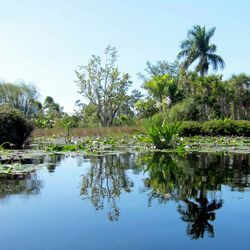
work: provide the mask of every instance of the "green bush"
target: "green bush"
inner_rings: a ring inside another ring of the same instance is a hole
[[[170,120],[174,121],[193,120],[197,120],[199,119],[198,114],[199,116],[199,111],[197,110],[197,106],[192,98],[188,98],[177,104],[173,105],[169,111],[169,116]]]
[[[12,147],[15,148],[22,148],[23,145],[25,141],[29,136],[31,133],[33,129],[33,127],[32,123],[27,120],[22,113],[15,109],[9,106],[5,105],[1,105],[0,108],[0,145],[3,145],[3,147],[8,148]]]
[[[201,123],[193,121],[187,121],[183,122],[178,131],[180,136],[193,136],[197,135],[218,136],[246,136],[246,137],[250,136],[250,121],[240,120],[210,120],[212,121],[207,121],[203,123]]]
[[[250,136],[250,122],[248,121],[234,120],[211,120],[213,121],[208,121],[203,123],[202,128],[203,132],[205,135],[214,136],[218,135],[225,136],[233,136],[231,135],[240,136]]]
[[[178,132],[180,136],[190,136],[201,135],[203,133],[202,128],[202,124],[200,122],[194,121],[183,121],[181,125]]]
[[[228,133],[230,129],[230,125],[229,123],[225,124],[226,123],[222,120],[210,120],[212,121],[207,121],[202,124],[202,130],[204,135],[212,136],[221,135],[221,136],[228,135]],[[232,134],[230,133],[229,133],[230,135]]]
[[[157,149],[165,149],[174,147],[175,141],[174,139],[177,134],[178,130],[180,126],[180,122],[174,122],[176,123],[164,121],[161,123],[159,123],[159,120],[150,120],[145,126],[148,135],[151,139],[154,145]]]
[[[162,112],[158,113],[154,115],[150,118],[148,120],[155,125],[160,126],[167,120],[168,120],[168,115],[166,113]]]
[[[231,122],[234,124],[234,131],[235,135],[250,137],[250,121],[242,120],[235,120]]]

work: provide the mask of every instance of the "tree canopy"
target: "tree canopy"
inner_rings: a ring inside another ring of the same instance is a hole
[[[99,56],[93,55],[86,66],[79,66],[79,69],[75,71],[77,78],[76,82],[80,89],[79,93],[81,93],[90,103],[96,107],[97,112],[97,116],[102,126],[107,126],[112,125],[115,117],[119,110],[129,99],[128,90],[132,83],[129,74],[125,73],[121,73],[118,69],[116,63],[118,56],[117,51],[115,47],[108,46],[104,52],[104,60]]]
[[[225,65],[224,61],[219,55],[215,54],[217,50],[217,46],[215,44],[211,44],[210,41],[213,36],[216,29],[215,27],[211,28],[212,29],[207,30],[205,26],[196,25],[188,31],[186,40],[182,41],[180,46],[181,50],[178,55],[178,59],[184,59],[181,66],[185,70],[198,59],[198,63],[195,68],[197,72],[199,72],[201,76],[203,76],[208,73],[209,68],[210,64],[215,72],[219,67],[223,69]]]
[[[39,109],[40,105],[38,101],[38,97],[39,95],[37,90],[35,86],[33,85],[29,85],[24,83],[16,84],[3,82],[1,83],[0,84],[0,104],[8,104],[17,109],[22,111],[25,115],[30,116],[31,116],[37,113]]]

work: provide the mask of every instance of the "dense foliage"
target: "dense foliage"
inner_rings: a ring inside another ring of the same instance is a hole
[[[27,116],[33,116],[37,114],[41,108],[41,104],[38,100],[38,96],[39,96],[38,92],[35,86],[26,84],[24,83],[16,84],[3,82],[1,83],[0,84],[0,104],[8,104],[15,108],[20,110]]]
[[[198,60],[198,64],[196,66],[196,71],[200,73],[201,77],[208,73],[209,67],[212,64],[213,69],[217,71],[218,67],[224,68],[225,64],[223,60],[219,55],[215,54],[217,47],[215,44],[210,44],[210,40],[214,34],[216,28],[214,27],[208,30],[203,26],[197,25],[188,31],[187,35],[187,39],[182,42],[180,48],[181,46],[181,51],[179,52],[178,57],[180,59],[184,58],[182,64],[182,68],[185,70],[194,62]]]
[[[33,130],[33,126],[31,122],[26,119],[22,113],[15,109],[9,106],[4,105],[0,105],[0,145],[2,145],[2,147],[9,148],[11,147],[16,148],[22,148],[23,145],[25,141],[29,136]]]
[[[147,62],[144,73],[139,73],[139,78],[142,82],[142,87],[144,94],[137,90],[129,91],[132,84],[129,74],[120,72],[117,65],[118,53],[115,47],[108,46],[104,52],[104,58],[92,55],[87,65],[79,67],[76,71],[76,83],[86,102],[79,100],[75,101],[75,111],[71,114],[64,113],[63,109],[51,96],[47,96],[44,101],[40,102],[38,93],[35,87],[24,83],[20,84],[7,83],[1,82],[0,87],[0,104],[8,104],[21,111],[24,115],[32,120],[37,128],[61,128],[68,136],[72,128],[99,127],[133,125],[140,125],[145,119],[149,119],[149,123],[158,117],[162,125],[163,119],[167,125],[182,121],[190,121],[183,123],[181,133],[185,135],[215,135],[219,134],[232,135],[248,135],[248,123],[243,121],[250,121],[250,76],[244,73],[233,75],[225,80],[222,75],[212,74],[212,70],[216,70],[225,66],[223,59],[217,53],[217,46],[210,42],[215,32],[215,28],[208,28],[197,25],[188,31],[187,37],[180,45],[180,52],[177,56],[177,60],[172,63],[162,60],[156,61],[155,63]],[[156,133],[154,121],[152,124],[151,133]],[[164,133],[161,127],[157,133]]]
[[[118,57],[116,48],[109,46],[104,50],[105,58],[103,63],[100,56],[92,56],[89,62],[86,66],[80,66],[76,73],[77,79],[76,81],[80,89],[80,93],[87,98],[90,103],[96,110],[96,115],[99,121],[102,126],[109,126],[113,124],[115,118],[124,105],[130,101],[131,97],[127,94],[128,90],[132,83],[129,74],[120,72],[116,64],[117,58]]]
[[[250,135],[250,121],[240,120],[210,120],[212,121],[208,121],[201,123],[202,122],[192,121],[187,121],[182,123],[179,129],[179,135],[184,136],[193,136],[197,135],[212,136],[244,136],[249,137]]]

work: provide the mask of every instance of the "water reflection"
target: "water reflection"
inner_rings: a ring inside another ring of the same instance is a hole
[[[110,155],[94,157],[90,157],[90,162],[91,166],[88,174],[82,177],[82,181],[81,194],[84,199],[89,199],[96,210],[100,210],[104,209],[107,210],[107,215],[110,221],[115,221],[119,219],[120,214],[120,210],[117,204],[119,198],[122,192],[130,192],[133,186],[133,182],[131,181],[125,171],[134,165],[132,164],[134,155],[132,154],[120,154],[118,155]]]
[[[153,153],[155,154],[141,156],[139,161],[143,166],[148,175],[144,182],[149,191],[149,205],[155,199],[162,203],[166,202],[171,199],[178,201],[177,209],[180,214],[183,221],[187,223],[187,234],[193,239],[204,238],[205,231],[209,237],[214,237],[214,228],[211,222],[215,220],[216,216],[215,211],[221,208],[223,204],[223,200],[217,197],[217,191],[221,190],[222,185],[226,185],[231,186],[232,190],[243,191],[249,186],[250,166],[249,155],[225,155],[207,154],[189,155],[183,158],[162,153]]]
[[[178,197],[177,192],[183,178],[184,174],[184,169],[177,164],[176,160],[171,157],[170,155],[157,152],[152,154],[145,154],[140,156],[137,160],[137,165],[141,167],[148,176],[144,181],[145,187],[148,192],[148,203],[150,207],[152,202],[155,198],[161,203],[166,203],[168,200],[173,199]]]
[[[26,197],[26,198],[30,196],[31,195],[38,195],[40,192],[43,186],[43,182],[36,173],[30,173],[32,174],[23,175],[22,178],[17,177],[5,176],[1,176],[0,181],[0,200],[4,200],[8,198],[13,195],[22,195]],[[47,168],[48,172],[52,173],[60,163],[64,156],[59,154],[55,154],[53,155],[49,155],[41,157],[41,156],[28,159],[23,159],[19,162],[27,165],[27,167],[31,165],[35,165],[44,164]]]
[[[11,179],[6,179],[4,178],[0,179],[0,199],[5,199],[12,195],[23,195],[28,197],[30,195],[35,195],[39,194],[41,189],[43,186],[43,184],[36,174],[32,174],[31,176],[28,176],[24,179],[19,179],[15,180]]]
[[[215,214],[215,210],[216,210],[222,207],[223,202],[220,198],[220,200],[214,199],[210,201],[209,201],[207,197],[202,197],[201,195],[201,197],[194,200],[187,199],[183,199],[183,205],[181,204],[178,205],[178,211],[181,215],[181,218],[183,221],[188,223],[187,228],[187,233],[192,239],[196,239],[203,238],[205,233],[206,231],[209,237],[214,237],[214,228],[210,221],[214,221],[216,217]]]
[[[136,156],[132,154],[106,155],[107,156],[90,157],[91,166],[89,172],[82,177],[82,181],[81,194],[84,199],[89,199],[96,210],[106,210],[109,220],[114,221],[118,220],[120,215],[120,209],[118,205],[118,200],[122,193],[127,192],[131,192],[134,185],[133,181],[129,178],[127,170],[133,169],[133,174],[144,173],[142,192],[146,193],[148,197],[148,205],[151,206],[153,201],[164,204],[171,200],[177,202],[177,211],[179,212],[181,220],[187,223],[186,232],[193,239],[203,238],[206,234],[209,237],[214,237],[215,231],[213,224],[216,218],[216,211],[222,208],[224,201],[220,198],[222,185],[228,185],[232,190],[245,191],[249,187],[250,177],[250,164],[249,155],[237,155],[199,154],[193,154],[182,157],[157,152],[155,153],[147,153]]]
[[[154,153],[132,154],[130,153],[110,154],[95,156],[77,157],[76,162],[79,167],[86,163],[85,167],[89,166],[87,172],[81,178],[80,194],[82,198],[88,202],[98,211],[104,211],[110,221],[117,221],[122,213],[122,201],[120,204],[120,197],[126,193],[131,193],[135,199],[139,196],[147,200],[149,206],[153,207],[153,203],[162,204],[162,207],[170,201],[174,201],[179,218],[185,225],[187,235],[192,239],[200,239],[206,237],[214,237],[216,230],[214,223],[218,214],[218,210],[222,210],[227,201],[222,199],[224,193],[220,192],[224,186],[230,187],[232,191],[237,191],[244,192],[249,191],[250,175],[250,155],[244,155],[238,154],[230,155],[208,154],[204,153],[198,154],[192,154],[182,157],[165,153]],[[4,200],[12,195],[21,194],[25,196],[40,194],[44,182],[35,174],[21,180],[12,180],[0,179],[0,199]],[[72,178],[72,175],[68,176],[64,170],[75,172],[74,178],[79,179],[79,173],[73,168],[67,168],[67,163],[62,161],[65,156],[57,154],[58,155],[45,156],[42,162],[46,167],[49,173],[59,174],[56,185],[66,185],[62,182],[62,178]],[[75,187],[70,180],[65,188],[73,188],[75,193]],[[62,171],[55,172],[57,167],[62,163]],[[77,171],[86,171],[82,168],[78,168]],[[72,165],[72,160],[68,162]],[[140,186],[138,191],[137,184]],[[170,210],[169,206],[165,208]],[[150,209],[154,212],[153,208]]]
[[[56,169],[60,164],[60,163],[64,157],[64,155],[60,154],[52,154],[54,155],[49,155],[45,157],[44,162],[44,163],[46,166],[49,173],[54,173]]]

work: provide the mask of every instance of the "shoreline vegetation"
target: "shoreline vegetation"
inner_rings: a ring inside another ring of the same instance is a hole
[[[88,156],[97,156],[109,154],[116,154],[130,152],[149,153],[159,152],[173,154],[182,157],[189,154],[198,153],[210,153],[223,155],[234,154],[250,154],[250,137],[228,136],[201,136],[179,137],[179,142],[173,147],[162,149],[157,149],[151,139],[147,134],[138,132],[140,130],[137,126],[123,128],[119,127],[110,128],[101,128],[89,129],[84,132],[78,129],[76,135],[68,136],[62,136],[60,130],[56,131],[54,129],[34,131],[29,143],[24,150],[17,150],[0,148],[0,178],[10,179],[22,179],[29,176],[42,166],[46,165],[43,158],[52,157],[56,155],[63,155],[67,157]]]
[[[117,63],[119,53],[115,47],[107,46],[102,57],[97,55],[91,55],[87,65],[79,66],[75,72],[75,82],[85,102],[76,99],[74,114],[67,114],[63,109],[51,96],[47,96],[42,103],[39,99],[39,93],[34,85],[0,82],[0,175],[20,178],[36,169],[38,157],[56,154],[81,155],[88,154],[92,155],[117,153],[126,151],[137,152],[145,151],[156,152],[167,152],[180,155],[190,154],[194,152],[228,153],[250,153],[250,76],[244,73],[233,75],[228,80],[223,79],[223,75],[210,74],[211,70],[216,71],[225,67],[224,59],[217,53],[217,46],[211,42],[216,27],[208,28],[196,24],[187,33],[186,39],[180,43],[180,50],[174,62],[160,61],[153,63],[147,61],[144,73],[139,73],[139,78],[146,95],[137,90],[130,90],[133,84],[130,74],[119,71]]]

